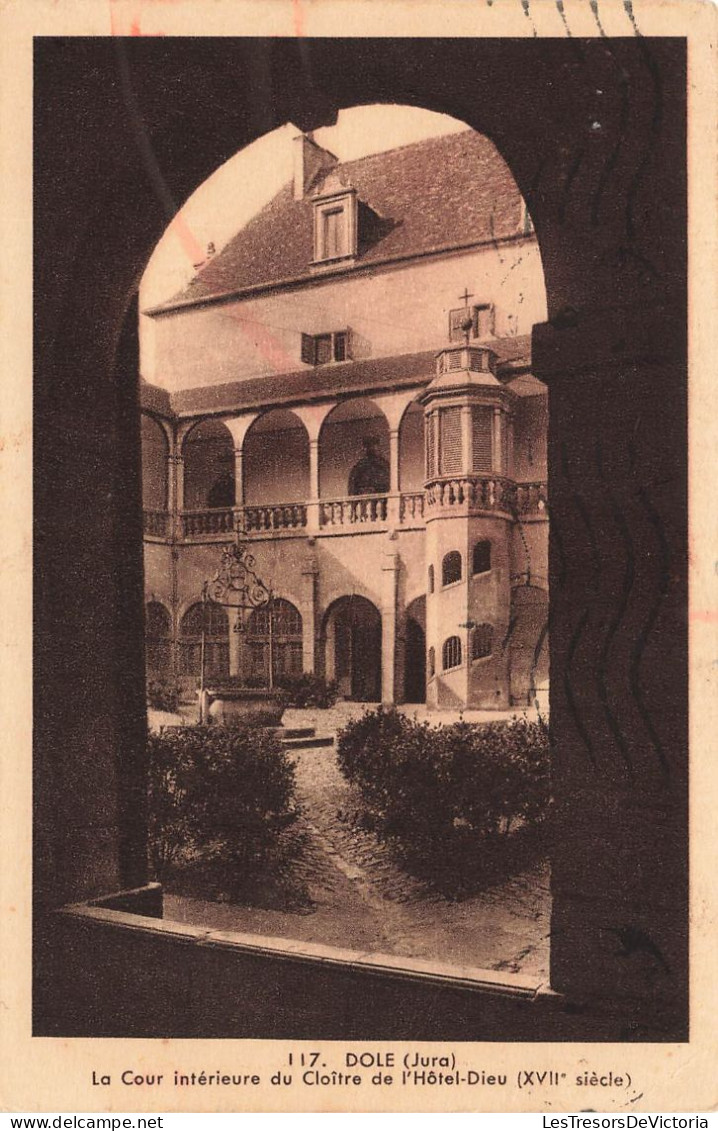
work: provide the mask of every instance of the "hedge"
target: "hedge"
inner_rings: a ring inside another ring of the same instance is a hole
[[[287,705],[292,708],[313,708],[324,709],[332,707],[336,703],[338,696],[338,685],[333,681],[326,681],[323,677],[310,673],[305,672],[300,675],[287,675],[280,677],[278,684],[285,696]]]
[[[259,728],[211,726],[170,729],[148,736],[149,783],[149,836],[151,859],[156,877],[161,878],[173,867],[201,856],[205,861],[218,860],[230,866],[239,884],[281,858],[282,834],[296,819],[294,767],[290,758],[272,732]]]
[[[338,735],[338,762],[343,775],[358,789],[361,800],[359,819],[364,826],[372,827],[379,837],[394,844],[411,870],[439,884],[444,890],[458,892],[490,873],[517,867],[526,854],[515,851],[530,844],[535,851],[539,843],[536,834],[547,813],[549,801],[549,763],[548,738],[545,725],[518,718],[509,723],[467,724],[434,727],[411,720],[394,710],[377,709],[348,724]]]

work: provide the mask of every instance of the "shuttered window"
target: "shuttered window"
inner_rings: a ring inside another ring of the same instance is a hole
[[[473,405],[472,411],[473,471],[478,472],[483,472],[487,473],[492,471],[492,429],[493,407],[485,405]]]
[[[451,407],[440,411],[440,475],[457,475],[462,473],[461,413],[460,407]]]
[[[302,363],[315,366],[327,364],[333,361],[342,362],[351,359],[351,344],[350,329],[317,335],[301,334],[300,355]]]

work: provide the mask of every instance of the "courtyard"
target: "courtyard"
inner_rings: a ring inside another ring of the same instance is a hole
[[[300,850],[279,885],[270,884],[249,901],[238,903],[200,869],[177,873],[165,882],[165,917],[174,921],[266,937],[289,939],[360,952],[422,961],[440,969],[504,971],[548,980],[550,894],[548,868],[541,860],[460,900],[446,898],[402,868],[392,849],[356,821],[358,798],[339,770],[334,745],[309,746],[292,751],[300,813],[295,829]],[[287,710],[283,724],[289,728],[315,728],[318,739],[331,737],[348,721],[369,708],[368,704],[340,703],[330,710]],[[152,712],[151,722],[155,727],[172,719]],[[466,721],[486,720],[486,714],[465,712]],[[406,713],[423,715],[423,708],[405,707]],[[441,722],[455,721],[442,714]]]

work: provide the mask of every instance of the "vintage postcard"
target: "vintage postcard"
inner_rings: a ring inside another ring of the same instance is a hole
[[[649,0],[386,0],[15,2],[2,7],[4,413],[6,808],[3,869],[3,1110],[17,1112],[603,1112],[626,1115],[715,1111],[715,886],[709,857],[718,793],[710,746],[716,720],[716,542],[711,384],[715,325],[715,8],[708,3]]]

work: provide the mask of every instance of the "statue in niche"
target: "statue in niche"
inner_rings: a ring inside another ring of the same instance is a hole
[[[388,493],[390,485],[390,476],[389,465],[385,458],[378,453],[378,438],[374,436],[367,436],[363,438],[364,455],[354,466],[349,476],[348,491],[349,496],[355,496],[381,494]]]

